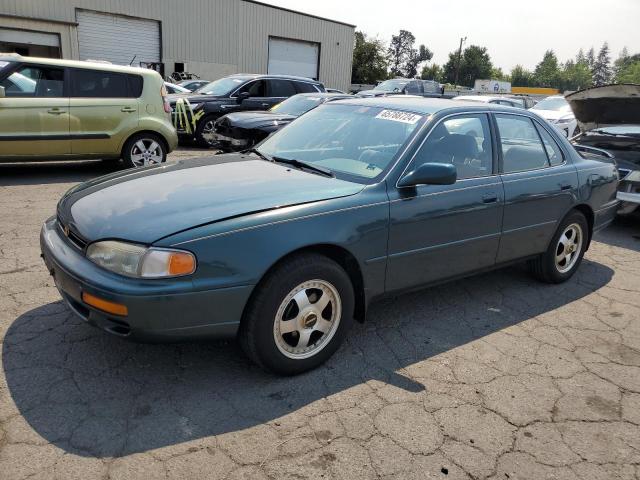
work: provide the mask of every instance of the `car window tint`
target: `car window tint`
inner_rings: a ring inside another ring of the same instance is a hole
[[[141,97],[142,93],[143,87],[144,82],[142,77],[138,75],[127,75],[129,85],[129,89],[130,97],[137,98]]]
[[[265,90],[265,82],[262,80],[258,80],[256,81],[250,82],[243,86],[239,91],[240,93],[247,92],[249,93],[250,97],[266,97]]]
[[[496,119],[501,139],[501,146],[503,158],[503,173],[510,173],[538,169],[550,166],[546,153],[536,129],[533,124],[531,119],[523,116],[500,114],[496,114]]]
[[[436,163],[450,163],[456,166],[458,179],[464,179],[488,176],[492,174],[493,157],[489,121],[485,114],[455,116],[440,123],[430,132],[427,140],[418,152],[411,168],[416,168],[421,164],[429,162]]]
[[[538,124],[536,124],[536,128],[537,128],[543,141],[544,146],[546,151],[551,165],[554,166],[561,165],[564,161],[564,156],[558,144],[546,130]]]
[[[318,92],[318,88],[317,90],[314,85],[309,83],[303,82],[293,82],[298,93],[314,93]]]
[[[276,79],[268,80],[268,97],[288,97],[296,94],[296,91],[291,81],[286,80]]]
[[[64,94],[64,69],[32,66],[24,66],[19,69],[0,82],[0,85],[5,88],[5,95],[9,97],[62,97]]]
[[[128,84],[127,75],[118,73],[93,70],[71,70],[71,81],[72,85],[71,94],[72,97],[88,98],[125,98],[130,97]]]
[[[410,81],[405,88],[405,92],[408,94],[419,94],[424,93],[423,89],[422,82],[414,81]]]

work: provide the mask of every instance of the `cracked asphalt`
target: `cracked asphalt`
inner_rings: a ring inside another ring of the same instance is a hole
[[[534,282],[523,267],[514,267],[387,300],[373,306],[366,324],[357,324],[345,345],[323,368],[294,378],[271,377],[248,362],[233,342],[166,345],[134,344],[108,335],[81,322],[64,306],[39,256],[38,232],[63,192],[76,183],[110,171],[107,165],[89,163],[18,166],[0,165],[0,424],[0,478],[5,479],[345,479],[640,480],[640,218],[622,219],[597,236],[577,275],[565,285],[551,286]],[[172,156],[186,158],[206,153],[186,149]]]

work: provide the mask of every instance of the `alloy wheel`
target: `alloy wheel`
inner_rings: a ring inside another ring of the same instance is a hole
[[[130,158],[135,167],[140,167],[161,164],[163,159],[163,147],[156,141],[149,138],[143,138],[135,142],[132,148]]]
[[[289,358],[299,360],[314,356],[326,346],[337,331],[340,321],[342,310],[342,304],[337,289],[330,283],[324,280],[313,280],[302,283],[291,290],[281,303],[276,314],[273,333],[276,344],[281,353]]]
[[[564,231],[560,237],[556,249],[555,262],[558,272],[565,273],[571,270],[580,257],[583,241],[583,235],[582,228],[576,223],[575,223],[568,226]]]

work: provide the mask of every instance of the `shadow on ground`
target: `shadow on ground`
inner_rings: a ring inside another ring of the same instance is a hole
[[[594,236],[594,240],[609,245],[640,252],[640,212],[627,216],[618,216],[610,227],[598,233]]]
[[[329,362],[317,370],[292,378],[280,378],[265,373],[249,363],[233,342],[221,344],[144,345],[127,342],[96,330],[75,318],[61,301],[32,310],[16,319],[7,333],[3,346],[3,364],[10,393],[21,414],[36,432],[48,441],[69,452],[94,457],[122,456],[252,427],[281,417],[321,399],[373,379],[413,391],[422,391],[426,387],[400,374],[403,368],[580,299],[607,284],[614,272],[604,265],[586,260],[575,278],[563,285],[543,285],[531,280],[524,268],[511,268],[382,301],[372,307],[367,323],[355,326],[347,342]]]
[[[11,163],[0,163],[0,186],[38,185],[63,183],[82,182],[103,175],[117,171],[122,168],[118,161],[107,161],[95,160],[93,161],[53,162]]]

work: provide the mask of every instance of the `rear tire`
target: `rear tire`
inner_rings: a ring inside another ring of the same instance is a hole
[[[301,254],[284,261],[269,273],[258,286],[247,307],[240,326],[239,339],[241,346],[248,357],[264,369],[282,375],[294,375],[317,367],[333,355],[346,336],[353,322],[354,306],[354,291],[349,277],[342,267],[330,259],[319,254]]]
[[[571,278],[579,267],[585,252],[589,239],[588,223],[584,215],[578,211],[572,211],[561,222],[546,252],[529,262],[529,266],[532,273],[538,280],[548,283],[556,284],[564,282]]]
[[[123,148],[122,157],[125,168],[137,168],[145,166],[158,165],[166,162],[167,154],[167,149],[163,140],[159,135],[151,133],[142,133],[134,135],[128,139]]]

